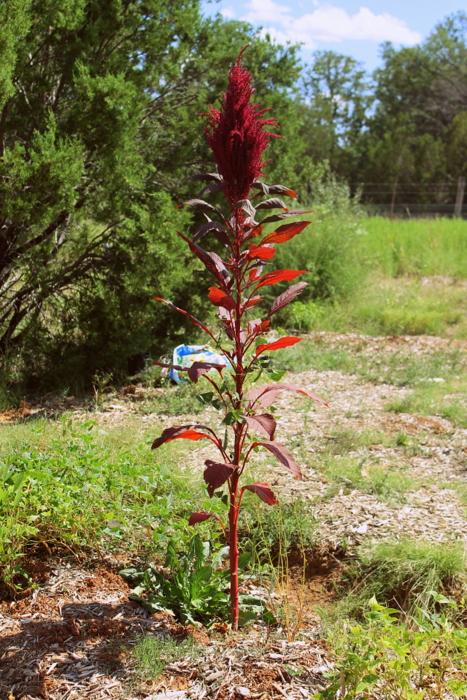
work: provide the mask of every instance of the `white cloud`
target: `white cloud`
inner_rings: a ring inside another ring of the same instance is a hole
[[[225,8],[220,10],[220,13],[224,19],[229,20],[234,19],[235,15],[234,10],[230,8]]]
[[[271,0],[250,0],[248,7],[250,11],[247,15],[242,18],[245,21],[255,24],[266,22],[289,22],[293,19],[290,15],[291,9],[287,6],[279,5]]]
[[[287,40],[294,42],[303,42],[307,48],[316,48],[318,42],[336,43],[345,40],[367,40],[376,42],[389,41],[412,46],[422,40],[421,34],[408,28],[405,22],[387,13],[375,14],[366,7],[361,7],[357,13],[350,15],[343,9],[331,5],[321,6],[312,12],[298,17],[293,16],[289,7],[277,4],[270,0],[252,0],[249,4],[249,13],[243,19],[253,24],[274,23],[275,27],[268,27],[263,30],[263,34],[268,33],[274,38],[282,43]]]

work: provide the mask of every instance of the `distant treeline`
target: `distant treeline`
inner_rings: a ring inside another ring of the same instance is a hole
[[[460,11],[437,26],[423,44],[410,48],[397,49],[389,43],[382,45],[382,66],[369,75],[353,58],[326,51],[316,53],[312,65],[304,70],[302,77],[302,133],[307,145],[307,154],[317,161],[327,158],[333,171],[346,181],[353,190],[364,184],[364,199],[371,203],[390,203],[394,193],[394,185],[404,196],[402,201],[424,204],[451,202],[455,199],[457,178],[467,174],[467,15]]]
[[[351,196],[365,183],[431,184],[452,183],[464,173],[467,154],[467,15],[460,13],[445,20],[421,46],[400,50],[384,45],[382,66],[371,78],[354,59],[329,52],[317,52],[311,66],[301,66],[297,46],[280,47],[243,22],[203,17],[199,0],[16,0],[0,4],[0,389],[19,386],[34,390],[67,382],[72,387],[87,383],[96,371],[124,372],[128,354],[150,350],[161,352],[187,333],[182,320],[151,302],[155,293],[197,313],[204,313],[204,299],[198,294],[201,271],[179,244],[177,232],[197,223],[192,212],[174,207],[197,192],[195,183],[185,181],[193,173],[213,169],[204,134],[206,108],[223,93],[229,68],[243,46],[250,44],[243,61],[254,77],[258,99],[278,117],[282,139],[272,139],[266,181],[281,181],[299,190],[303,204],[312,201],[330,173],[348,185]]]

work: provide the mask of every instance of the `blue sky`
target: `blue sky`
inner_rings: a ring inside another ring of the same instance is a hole
[[[301,55],[305,61],[309,61],[313,50],[331,50],[351,56],[362,62],[369,71],[380,65],[379,46],[383,41],[391,41],[396,45],[414,46],[425,38],[439,21],[448,15],[459,10],[467,11],[467,0],[423,0],[390,0],[274,0],[203,0],[204,14],[213,15],[219,12],[227,19],[241,19],[249,22],[256,27],[261,27],[278,41],[304,42]]]

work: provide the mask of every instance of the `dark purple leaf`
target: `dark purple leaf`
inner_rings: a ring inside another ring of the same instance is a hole
[[[153,361],[152,364],[155,365],[165,368],[173,369],[177,371],[187,371],[188,369],[189,368],[185,367],[168,363],[164,363],[157,361]]]
[[[201,512],[196,512],[191,515],[188,522],[189,526],[194,526],[195,524],[203,522],[211,518],[215,518],[220,523],[223,530],[224,530],[224,527],[220,517],[215,514],[203,511],[199,511]]]
[[[305,282],[300,282],[293,285],[280,295],[274,300],[268,313],[268,317],[271,317],[273,314],[282,309],[292,302],[302,291],[308,284]]]
[[[216,207],[205,201],[201,199],[190,199],[177,206],[176,208],[179,208],[185,205],[188,205],[192,207],[201,211],[210,212],[214,212],[219,213]]]
[[[216,369],[221,375],[223,367],[225,369],[226,364],[222,365],[218,364],[203,362],[195,361],[188,370],[188,375],[191,380],[195,383],[197,383],[200,377],[206,374],[213,369]]]
[[[262,224],[279,221],[289,217],[297,216],[312,212],[309,210],[291,210],[286,212],[279,214],[269,216],[262,220],[261,223]]]
[[[236,468],[234,464],[228,464],[217,462],[210,460],[205,461],[206,468],[204,472],[204,479],[207,485],[208,494],[212,498],[215,490],[223,485],[230,477]]]
[[[252,492],[257,494],[262,501],[269,505],[276,505],[278,502],[275,496],[270,487],[267,483],[257,482],[257,483],[244,486],[242,490],[248,490]]]
[[[223,183],[209,183],[209,184],[205,186],[199,194],[199,198],[202,198],[205,194],[212,193],[210,194],[215,194],[223,190],[225,188],[224,187]]]
[[[298,196],[294,191],[287,187],[279,184],[275,185],[269,185],[269,193],[272,194],[281,194],[294,198],[298,198]]]
[[[280,391],[285,390],[295,391],[304,395],[326,406],[329,406],[323,399],[316,395],[303,389],[297,385],[290,383],[284,383],[280,384],[273,384],[251,389],[246,396],[247,401],[249,401],[248,408],[252,408],[256,402],[263,407],[271,405]],[[274,397],[272,401],[268,398],[272,394]]]
[[[288,211],[288,209],[283,201],[277,198],[271,198],[260,203],[256,205],[256,210],[265,209],[270,209],[279,208]]]
[[[263,446],[279,460],[287,470],[291,472],[296,479],[301,479],[301,470],[290,450],[279,443],[270,441],[265,441],[263,442],[253,443],[253,446]]]
[[[254,430],[262,433],[271,440],[274,440],[274,437],[277,424],[274,418],[271,414],[260,414],[262,415],[250,416],[244,416],[245,422]]]
[[[225,240],[228,245],[229,240],[225,233],[227,228],[221,223],[216,221],[208,221],[200,226],[196,231],[193,237],[193,242],[197,242],[199,240],[208,233],[212,231],[218,234],[223,234],[223,242],[225,238]]]
[[[264,195],[268,195],[269,193],[269,187],[267,184],[260,181],[256,181],[252,184],[252,188],[253,187],[260,190]]]
[[[207,269],[211,271],[221,283],[230,287],[232,282],[229,274],[221,258],[216,253],[205,251],[195,243],[179,232],[178,235],[186,241],[191,249],[203,263]]]
[[[215,173],[198,173],[200,174],[195,174],[187,178],[187,181],[197,180],[206,181],[213,181],[222,182],[222,178],[219,174]]]
[[[256,213],[256,210],[249,199],[244,199],[237,202],[237,206],[242,209],[253,219]]]

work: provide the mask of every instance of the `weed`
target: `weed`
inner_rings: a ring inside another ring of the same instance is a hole
[[[168,416],[178,416],[186,414],[196,415],[203,411],[207,406],[198,400],[199,388],[191,383],[181,383],[180,385],[172,386],[165,386],[145,407],[143,413],[150,414],[148,413],[164,414]]]
[[[130,597],[137,601],[152,613],[159,611],[168,612],[184,623],[202,622],[206,626],[211,626],[215,621],[228,619],[230,611],[229,590],[230,575],[223,559],[229,554],[229,547],[222,547],[212,554],[210,541],[203,541],[197,533],[188,544],[186,552],[179,552],[174,541],[169,542],[166,555],[164,572],[153,565],[144,571],[129,569],[119,572],[125,577],[138,583]],[[274,616],[267,610],[265,601],[255,596],[239,594],[239,624],[245,624],[260,617],[267,622],[274,622]],[[239,557],[240,581],[244,578],[243,572],[248,563],[250,556],[247,552]]]
[[[261,570],[261,566],[269,563],[273,567],[282,554],[286,556],[295,548],[312,547],[316,544],[316,528],[317,524],[310,510],[303,501],[297,500],[292,503],[279,504],[276,509],[266,510],[251,502],[245,507],[244,518],[239,521],[239,537],[243,550],[251,553],[251,565],[256,570]]]
[[[125,549],[139,554],[163,552],[170,538],[186,539],[188,530],[184,518],[194,493],[186,478],[182,480],[170,466],[170,460],[178,461],[178,452],[167,449],[164,463],[155,464],[144,435],[131,428],[104,431],[91,421],[78,426],[65,419],[60,426],[43,421],[36,424],[2,427],[3,439],[0,457],[4,463],[2,480],[0,484],[0,514],[1,518],[0,545],[2,573],[4,577],[18,566],[26,544],[42,540],[50,544],[74,548],[89,547],[113,550]]]
[[[134,655],[138,664],[138,675],[146,678],[157,679],[163,672],[167,665],[181,659],[196,658],[198,654],[196,645],[191,638],[180,642],[178,642],[171,638],[153,635],[142,638],[134,647]]]
[[[399,624],[399,611],[379,604],[374,597],[368,602],[363,624],[340,625],[334,632],[333,643],[338,656],[337,668],[330,673],[330,683],[326,689],[314,696],[315,700],[351,699],[372,697],[393,698],[400,700],[420,700],[424,698],[435,700],[444,697],[464,697],[467,690],[467,666],[464,659],[467,649],[467,633],[460,619],[461,611],[452,600],[432,592],[430,596],[431,610],[436,605],[441,612],[433,612],[417,607],[407,624]]]

